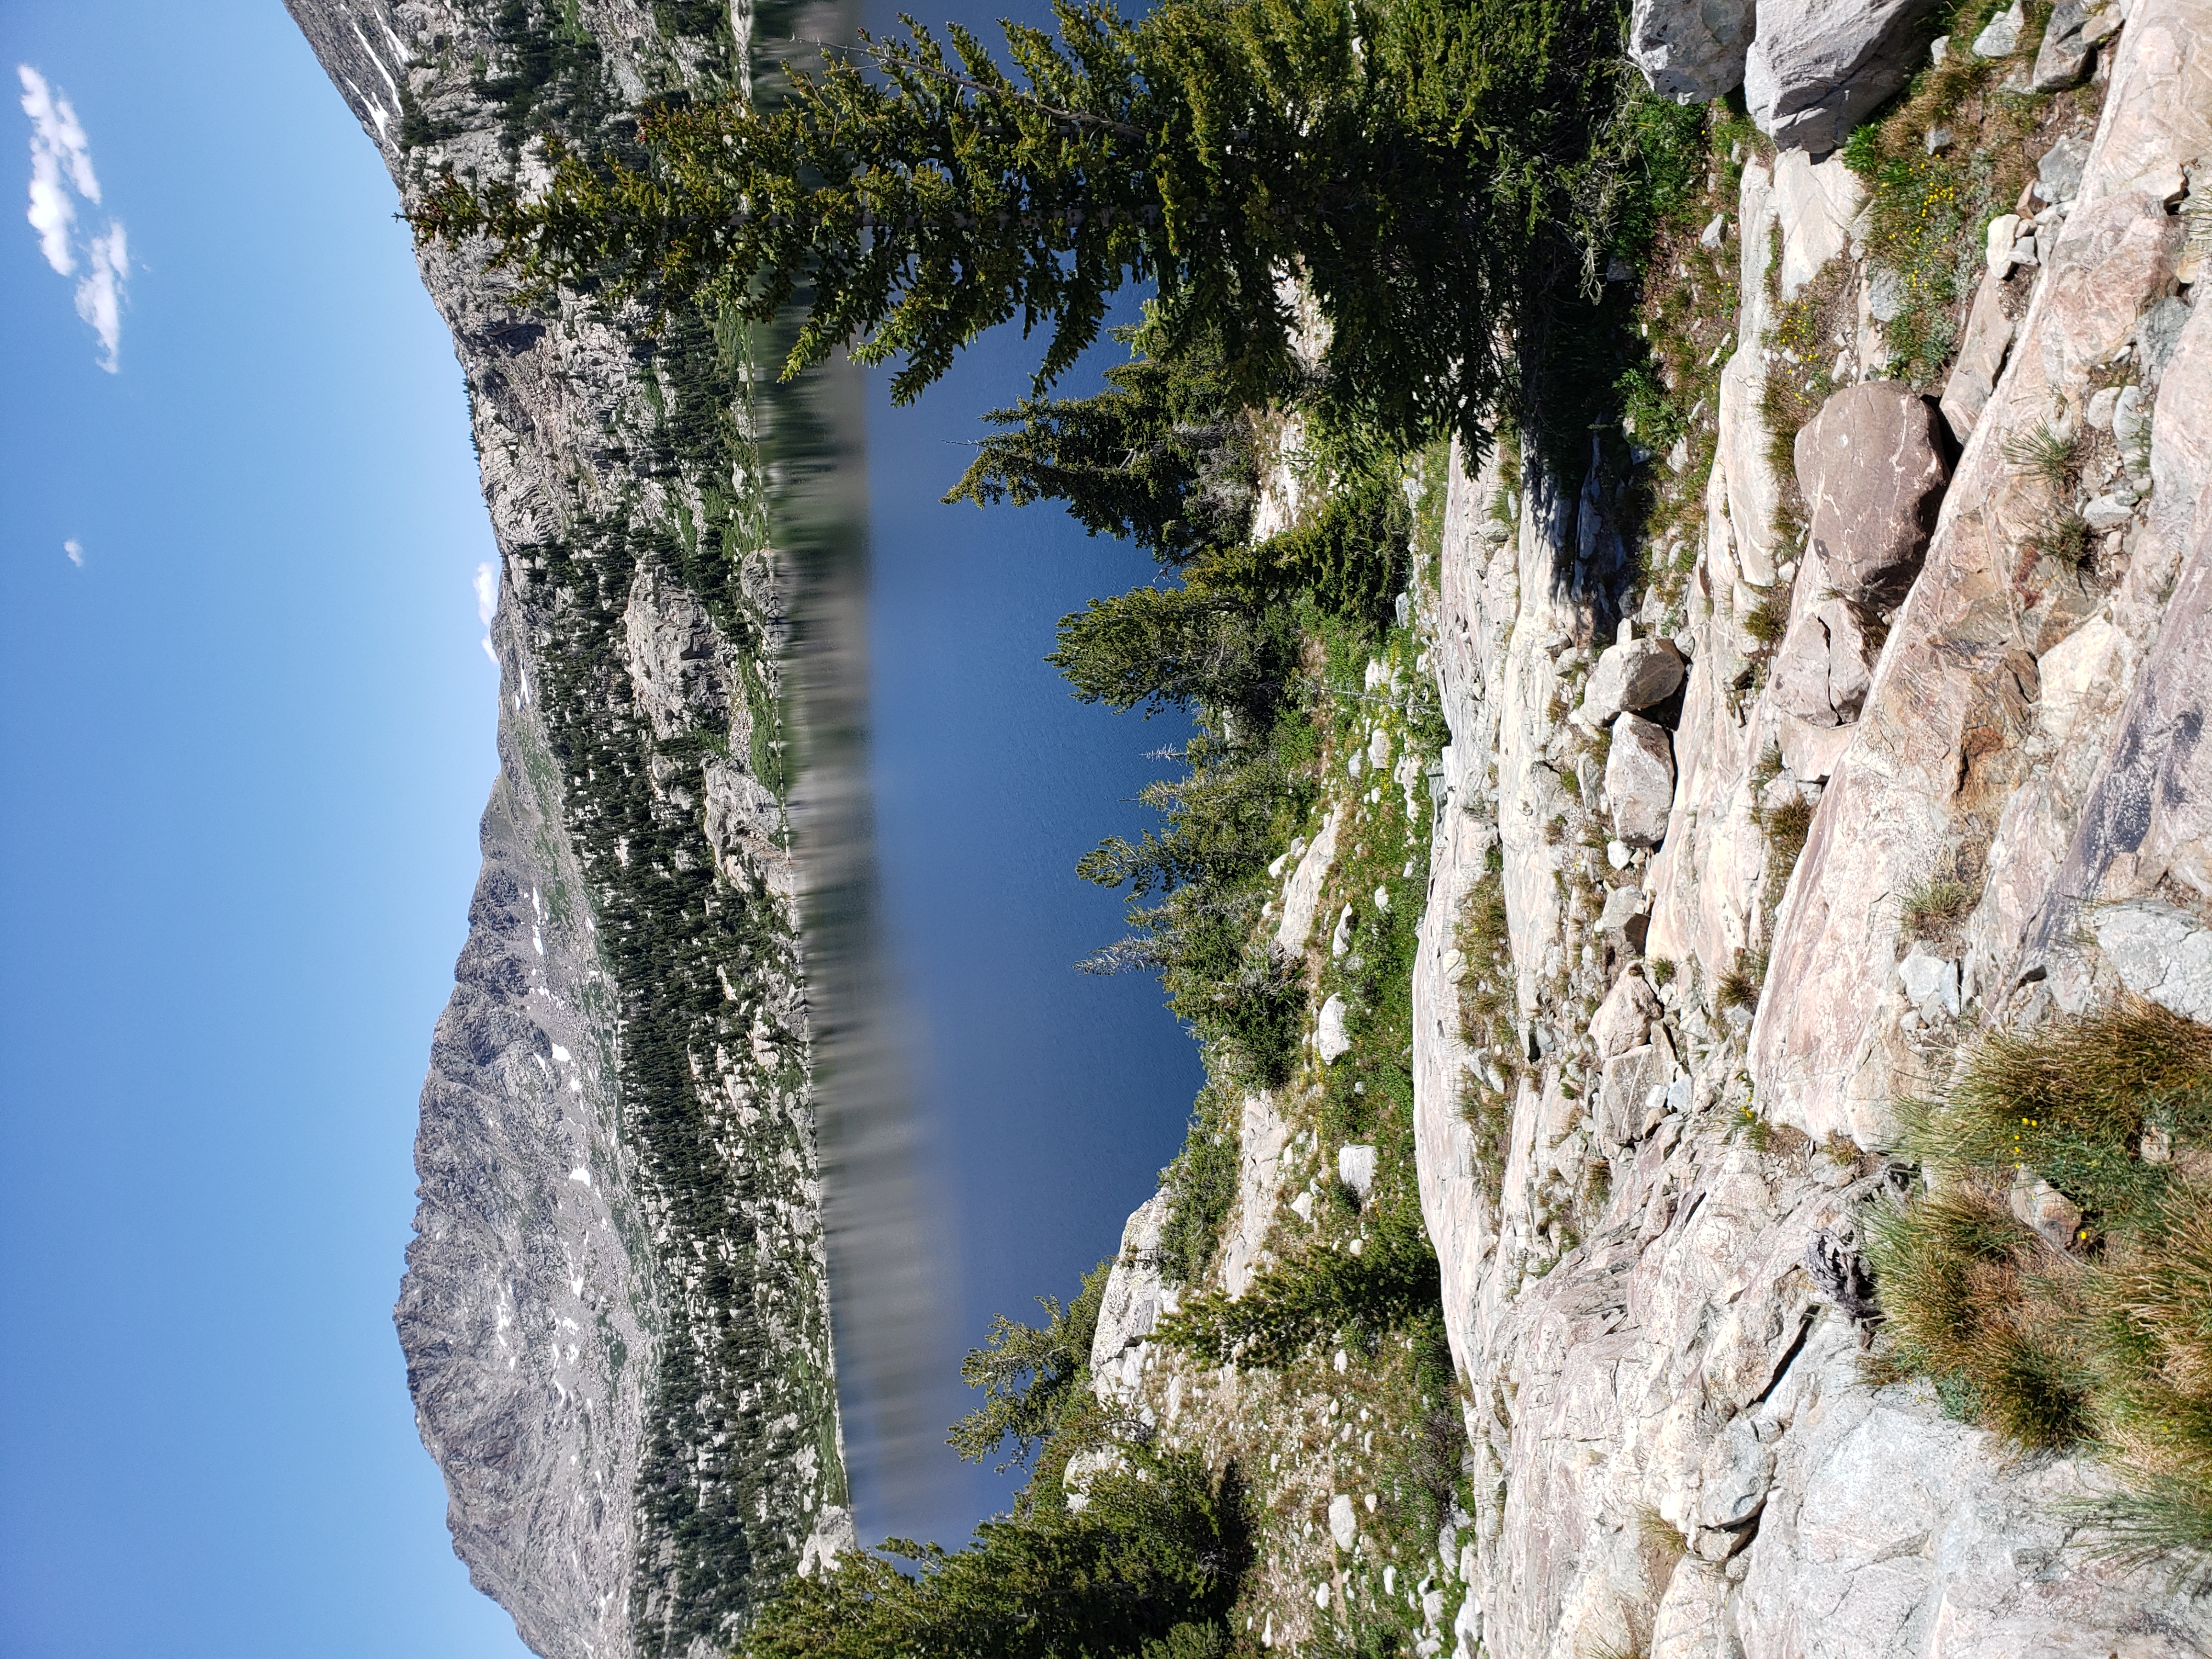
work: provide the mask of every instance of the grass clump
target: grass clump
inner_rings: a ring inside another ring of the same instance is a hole
[[[2069,493],[2078,485],[2080,474],[2080,446],[2075,434],[2067,428],[2047,422],[2005,438],[2000,445],[2001,455],[2014,470],[2039,478],[2056,493]]]
[[[1767,954],[1762,951],[1745,950],[1737,951],[1733,965],[1718,978],[1715,991],[1717,1005],[1723,1010],[1735,1008],[1748,1012],[1757,1010],[1767,969]]]
[[[1744,633],[1759,646],[1771,648],[1778,646],[1787,631],[1791,602],[1789,585],[1778,583],[1759,591],[1754,606],[1739,618]]]
[[[2040,123],[2072,94],[2045,100],[2005,92],[2001,82],[2019,60],[2033,57],[2037,31],[2029,29],[2013,59],[1987,60],[1960,49],[1921,71],[1882,118],[1854,130],[1843,148],[1845,162],[1868,185],[1869,261],[1896,309],[1887,326],[1890,374],[1919,386],[1939,380],[1956,350],[1965,307],[1984,272],[1984,232],[1991,217],[2008,210],[2035,169]],[[1978,15],[1970,7],[1951,20],[1954,44],[1972,39]],[[1938,126],[1951,131],[1951,143],[1931,153],[1926,137]]]
[[[1769,847],[1770,890],[1788,878],[1807,843],[1815,810],[1814,804],[1794,790],[1784,799],[1759,814],[1759,824]]]
[[[1907,932],[1923,938],[1938,934],[1962,921],[1975,903],[1975,890],[1966,883],[1949,877],[1932,877],[1908,890],[1904,899],[1903,921]]]
[[[1889,1364],[1933,1380],[1947,1409],[2028,1450],[2087,1452],[2104,1459],[2118,1477],[2116,1494],[2089,1507],[2094,1548],[2133,1562],[2158,1561],[2203,1585],[2212,1558],[2212,1030],[2144,1001],[2128,1000],[2021,1036],[1993,1033],[1977,1047],[1957,1082],[1940,1100],[1906,1106],[1905,1149],[1934,1176],[1934,1192],[1877,1206],[1869,1224],[1869,1255],[1877,1274]]]

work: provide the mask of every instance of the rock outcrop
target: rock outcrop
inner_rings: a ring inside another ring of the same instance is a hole
[[[396,1317],[422,1437],[445,1474],[455,1549],[535,1650],[555,1659],[725,1653],[760,1596],[851,1543],[833,1365],[811,1080],[813,1031],[798,934],[799,873],[785,807],[782,641],[795,583],[774,548],[762,434],[774,416],[705,318],[679,314],[659,327],[573,299],[533,308],[471,247],[429,245],[418,256],[426,287],[453,331],[500,557],[501,773],[483,824],[483,863],[453,998],[434,1034],[416,1151],[420,1205]],[[514,177],[529,135],[553,127],[588,149],[664,93],[743,82],[746,49],[726,10],[623,0],[484,9],[426,0],[290,0],[290,10],[408,200],[440,167]]]
[[[2199,1010],[2212,951],[2212,762],[2199,742],[2212,653],[2212,327],[2177,286],[2186,161],[2212,149],[2212,75],[2186,43],[2212,25],[2202,0],[2138,0],[2114,40],[2111,89],[2094,143],[2052,164],[2046,253],[1985,283],[1966,344],[1980,394],[1944,405],[1966,441],[1954,475],[1929,403],[1894,386],[1848,385],[1799,440],[1797,474],[1813,521],[1802,561],[1777,519],[1757,422],[1769,232],[1789,212],[1768,171],[1743,168],[1741,375],[1727,380],[1672,738],[1672,811],[1649,862],[1619,868],[1506,838],[1500,878],[1510,894],[1522,857],[1549,888],[1510,917],[1528,1022],[1593,1008],[1505,1077],[1462,1021],[1451,921],[1506,832],[1510,756],[1544,750],[1548,732],[1525,684],[1528,638],[1584,637],[1606,623],[1595,605],[1559,611],[1567,544],[1524,515],[1518,572],[1476,530],[1496,479],[1455,475],[1434,608],[1432,655],[1453,734],[1415,979],[1414,1076],[1422,1192],[1480,1468],[1462,1651],[1525,1656],[1638,1650],[1676,1658],[2196,1652],[2212,1635],[2201,1605],[2078,1548],[2068,1506],[2099,1489],[2096,1472],[2064,1460],[2021,1463],[1919,1383],[1867,1379],[1862,1322],[1876,1311],[1853,1228],[1890,1181],[1891,1098],[1943,1073],[1966,1020],[2027,1022],[2124,989]],[[1748,91],[1779,137],[1821,149],[1900,56],[1860,49],[1907,14],[1857,9],[1798,104],[1762,87],[1784,36],[1762,9]],[[2053,512],[2100,512],[2092,574],[2068,583],[2031,573],[2021,552]],[[1953,933],[1910,937],[1905,895],[1938,875],[1980,896]],[[1790,581],[1789,625],[1762,678],[1740,623],[1761,590]],[[1510,1096],[1510,1158],[1488,1171],[1468,1092],[1486,1075]],[[2086,434],[2070,498],[2019,458],[2050,431]],[[1811,805],[1809,842],[1793,864],[1765,830],[1785,800]],[[1591,922],[1650,908],[1643,968],[1627,934]],[[1714,994],[1733,975],[1756,1014]],[[2124,405],[2135,449],[2111,438]]]

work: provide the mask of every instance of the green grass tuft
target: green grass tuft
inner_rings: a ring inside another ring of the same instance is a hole
[[[1960,921],[1970,912],[1977,898],[1973,890],[1964,883],[1950,878],[1931,878],[1908,890],[1904,900],[1903,920],[1907,931],[1919,936],[1928,936]]]
[[[1885,1364],[1930,1378],[1947,1410],[2031,1451],[2086,1451],[2106,1462],[2118,1491],[2082,1510],[2096,1551],[2134,1564],[2160,1563],[2192,1583],[2212,1588],[2212,1029],[2133,999],[2022,1034],[1992,1033],[1975,1046],[1957,1080],[1939,1100],[1902,1103],[1903,1147],[1932,1177],[1932,1193],[1876,1205],[1867,1218],[1868,1248],[1886,1318]],[[2081,1211],[2081,1222],[2050,1237],[2014,1216],[2014,1194],[2039,1181]]]

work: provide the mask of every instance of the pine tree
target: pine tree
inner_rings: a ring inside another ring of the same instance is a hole
[[[1059,0],[1057,35],[1007,24],[1006,68],[966,29],[949,27],[950,48],[911,19],[908,37],[839,53],[770,111],[727,100],[663,109],[643,124],[641,167],[546,140],[552,182],[532,197],[446,175],[411,216],[422,234],[457,238],[487,230],[524,275],[670,307],[703,297],[763,320],[799,297],[809,307],[786,368],[796,372],[847,343],[862,362],[900,361],[891,392],[907,401],[942,374],[958,349],[998,323],[1051,329],[1034,389],[1040,392],[1098,337],[1111,296],[1132,283],[1156,286],[1165,356],[1179,356],[1202,333],[1218,341],[1231,397],[1256,406],[1299,379],[1283,275],[1297,273],[1317,299],[1328,333],[1320,397],[1389,433],[1410,439],[1452,427],[1479,444],[1516,339],[1537,337],[1549,313],[1594,290],[1603,207],[1618,161],[1601,142],[1620,100],[1618,7],[1592,0],[1169,0],[1132,24],[1102,0]]]

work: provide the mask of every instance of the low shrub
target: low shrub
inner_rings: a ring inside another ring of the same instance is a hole
[[[1158,1337],[1210,1364],[1279,1366],[1346,1331],[1370,1340],[1434,1311],[1440,1298],[1440,1268],[1418,1213],[1379,1214],[1359,1253],[1322,1248],[1268,1268],[1237,1298],[1216,1291],[1199,1295],[1158,1326]]]

